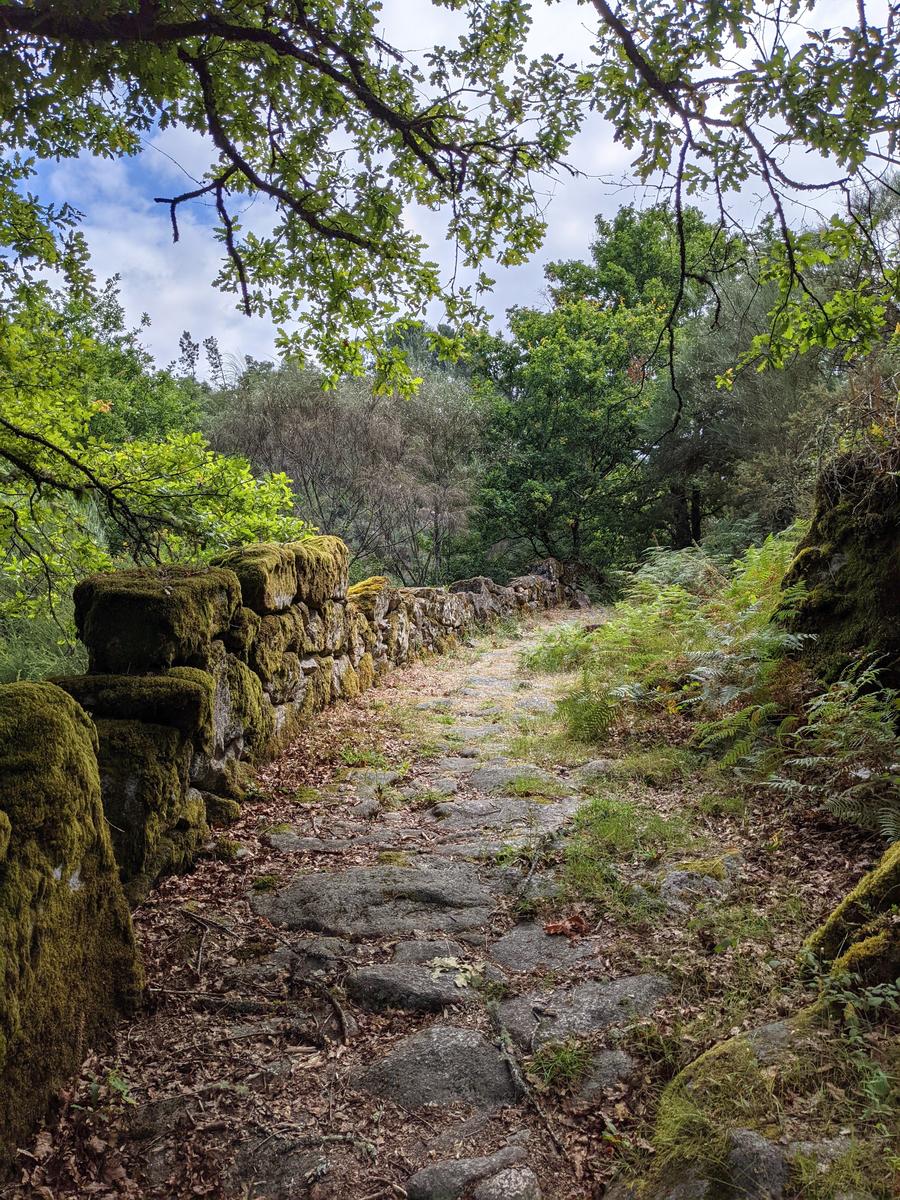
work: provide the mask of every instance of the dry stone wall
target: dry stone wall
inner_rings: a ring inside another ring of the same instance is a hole
[[[97,761],[97,734],[88,716],[68,695],[50,683],[22,683],[0,687],[0,1178],[21,1141],[43,1117],[51,1098],[66,1078],[78,1070],[85,1053],[137,999],[142,979],[127,909],[102,807]]]
[[[281,749],[310,714],[372,686],[383,672],[424,652],[445,650],[479,623],[583,600],[559,564],[549,559],[503,587],[484,577],[456,582],[448,588],[397,588],[380,576],[348,587],[348,549],[338,538],[319,536],[289,545],[259,544],[233,550],[208,567],[129,571],[91,577],[75,588],[77,629],[89,651],[90,673],[55,681],[93,717],[99,740],[98,758],[104,805],[123,882],[130,900],[137,901],[162,873],[181,867],[191,859],[208,836],[208,823],[235,814],[249,765]]]

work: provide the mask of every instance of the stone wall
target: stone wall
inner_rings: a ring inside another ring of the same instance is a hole
[[[97,762],[97,735],[88,716],[65,692],[48,683],[16,683],[0,687],[0,1176],[19,1142],[43,1116],[54,1092],[80,1065],[87,1048],[98,1041],[137,999],[141,981],[129,911],[120,883],[102,807]]]
[[[486,578],[459,581],[448,588],[395,588],[382,576],[348,587],[348,550],[339,539],[320,535],[291,545],[258,544],[231,551],[209,567],[130,571],[90,577],[75,592],[77,628],[89,652],[90,674],[56,680],[94,719],[99,741],[99,767],[104,805],[123,882],[132,902],[140,898],[161,874],[186,864],[208,836],[208,822],[235,814],[248,766],[284,746],[305,718],[337,699],[351,697],[371,686],[383,672],[426,651],[443,651],[479,623],[582,600],[558,563],[547,561],[503,587]]]

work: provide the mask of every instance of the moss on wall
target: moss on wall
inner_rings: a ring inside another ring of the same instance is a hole
[[[348,589],[348,600],[362,612],[371,624],[379,623],[386,615],[390,605],[393,589],[387,577],[381,575],[368,578],[355,584]]]
[[[96,722],[99,739],[98,756],[103,802],[122,882],[132,903],[141,900],[157,877],[188,864],[208,833],[204,806],[189,801],[189,771],[192,749],[189,741],[175,728],[133,720],[101,719]]]
[[[348,586],[349,551],[346,545],[340,538],[323,535],[308,538],[300,542],[290,544],[289,548],[294,552],[297,575],[297,597],[311,607],[320,608],[326,600],[346,598]]]
[[[171,669],[161,675],[87,675],[61,678],[54,681],[94,717],[133,720],[171,726],[192,739],[193,743],[206,751],[212,748],[213,722],[214,681],[208,673],[196,668],[183,667]]]
[[[794,611],[782,615],[791,631],[816,635],[802,651],[813,672],[828,681],[838,676],[846,666],[866,656],[880,657],[887,683],[900,686],[900,485],[890,473],[877,476],[859,459],[847,454],[820,480],[812,525],[786,575],[783,586],[805,585],[806,593]]]
[[[246,662],[250,657],[261,625],[261,617],[246,606],[240,606],[235,612],[228,630],[223,636],[226,648]]]
[[[14,1148],[43,1117],[54,1091],[77,1069],[88,1046],[107,1034],[120,1014],[134,1006],[142,984],[127,905],[119,882],[101,802],[94,725],[72,698],[51,683],[15,683],[0,688],[0,812],[7,843],[0,870],[0,1118],[0,1161],[7,1164]]]
[[[232,570],[240,581],[243,604],[259,614],[275,613],[287,609],[294,601],[297,591],[297,573],[294,554],[288,546],[274,543],[255,543],[231,550],[213,560],[214,564]]]
[[[89,577],[76,586],[74,593],[76,623],[79,635],[90,653],[90,671],[115,674],[144,672],[176,665],[196,665],[213,639],[228,630],[241,599],[240,585],[234,572],[219,568],[200,569],[171,567],[157,570],[133,570]]]

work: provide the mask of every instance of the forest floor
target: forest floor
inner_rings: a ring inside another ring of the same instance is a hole
[[[393,673],[367,695],[321,712],[288,752],[260,772],[256,792],[191,873],[163,881],[134,915],[148,982],[146,1005],[106,1052],[90,1057],[56,1118],[22,1157],[22,1181],[3,1196],[382,1200],[407,1196],[412,1200],[578,1200],[601,1196],[613,1172],[652,1153],[651,1120],[662,1087],[684,1064],[726,1036],[793,1013],[813,998],[796,966],[799,943],[877,856],[877,846],[838,827],[798,821],[779,800],[724,794],[697,773],[688,751],[671,745],[584,747],[566,741],[554,717],[554,702],[567,680],[523,671],[519,655],[549,627],[574,617],[558,611]],[[781,1105],[781,1140],[807,1137],[813,1117],[800,1096]]]

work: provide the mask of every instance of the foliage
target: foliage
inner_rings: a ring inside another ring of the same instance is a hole
[[[61,622],[67,610],[57,602],[80,576],[124,563],[204,557],[237,542],[302,536],[307,526],[292,515],[292,494],[285,475],[254,476],[246,461],[215,453],[189,423],[195,413],[194,400],[170,373],[153,371],[134,334],[124,329],[114,291],[107,289],[90,317],[79,304],[40,285],[22,292],[0,320],[0,460],[4,494],[0,512],[0,540],[2,544],[0,612],[5,640],[20,638],[22,625],[50,607]],[[37,653],[31,665],[22,662],[23,674],[39,673],[46,654]]]
[[[591,1058],[591,1049],[574,1039],[564,1042],[548,1043],[538,1048],[530,1057],[527,1064],[527,1073],[530,1078],[542,1087],[568,1087],[577,1083],[589,1069]]]
[[[728,569],[697,546],[681,551],[652,550],[627,587],[626,598],[616,605],[611,618],[589,634],[567,628],[540,643],[525,661],[535,669],[582,668],[578,684],[557,706],[573,737],[589,742],[602,740],[615,722],[655,716],[718,715],[739,700],[755,697],[784,651],[797,641],[769,620],[784,598],[779,584],[800,533],[796,528],[751,548]]]
[[[278,323],[301,322],[303,335],[283,333],[283,343],[295,353],[313,352],[330,375],[363,368],[365,356],[377,351],[379,380],[386,386],[412,383],[399,349],[382,346],[377,332],[396,316],[418,314],[442,293],[439,271],[404,212],[447,206],[446,235],[456,243],[460,265],[477,271],[488,258],[515,265],[535,250],[545,229],[532,178],[558,164],[579,124],[585,90],[572,69],[548,52],[532,60],[522,52],[529,25],[527,4],[507,1],[464,6],[465,32],[453,43],[411,57],[386,44],[378,6],[353,0],[318,0],[299,9],[285,0],[186,6],[173,0],[114,11],[98,0],[72,10],[6,3],[0,11],[2,87],[0,98],[10,153],[0,174],[0,232],[21,258],[59,264],[78,249],[66,241],[76,214],[44,205],[28,191],[37,158],[72,158],[83,152],[106,158],[133,156],[149,134],[172,129],[203,136],[211,161],[198,186],[159,201],[167,206],[176,241],[182,206],[203,201],[214,206],[224,262],[216,285],[237,295],[246,311],[267,309]],[[457,316],[470,315],[488,279],[482,274],[447,303]],[[237,215],[258,197],[271,205],[271,217],[252,230]]]
[[[590,299],[577,299],[545,312],[516,308],[509,313],[511,340],[485,339],[474,349],[476,374],[484,382],[489,410],[485,440],[492,450],[476,500],[476,520],[486,539],[522,545],[529,554],[551,555],[598,573],[621,556],[621,514],[630,491],[638,424],[649,400],[637,385],[652,339],[653,324],[660,314],[650,306],[625,308]]]
[[[841,819],[879,830],[888,841],[900,839],[900,735],[898,731],[900,693],[881,685],[876,664],[864,663],[849,669],[845,675],[809,701],[804,710],[804,723],[793,729],[785,739],[784,758],[769,785],[785,793],[827,808]]]
[[[345,381],[326,391],[321,373],[253,363],[232,386],[218,393],[210,426],[213,442],[220,450],[247,455],[258,470],[285,472],[293,479],[299,512],[309,521],[344,538],[353,550],[352,572],[355,579],[385,572],[407,585],[447,582],[454,576],[454,539],[464,530],[482,450],[483,412],[469,385],[458,372],[425,363],[417,395],[407,399],[377,395],[372,378]],[[408,336],[404,346],[424,355],[418,343]]]

